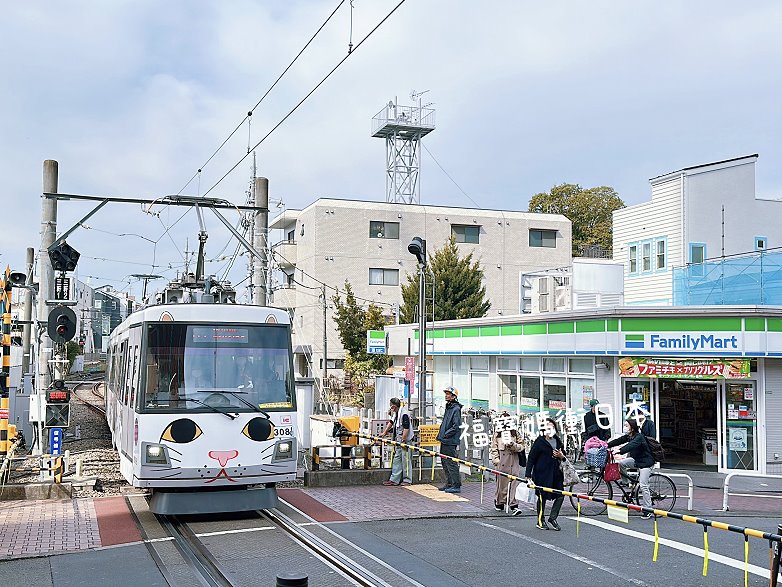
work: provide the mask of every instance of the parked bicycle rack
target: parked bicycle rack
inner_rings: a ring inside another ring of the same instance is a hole
[[[728,501],[729,499],[729,495],[738,496],[764,498],[769,498],[782,499],[782,495],[764,495],[756,493],[729,493],[729,486],[731,478],[737,476],[741,476],[755,478],[778,479],[782,479],[782,475],[761,474],[750,472],[737,471],[735,472],[728,473],[724,481],[723,498],[723,511],[729,511]]]

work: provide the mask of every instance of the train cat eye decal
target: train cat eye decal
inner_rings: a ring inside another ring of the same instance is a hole
[[[256,417],[249,421],[242,431],[242,434],[254,441],[263,441],[268,440],[274,437],[274,427],[270,421],[266,418]]]
[[[199,426],[193,421],[187,418],[183,418],[171,422],[161,435],[161,440],[182,444],[191,442],[197,438],[203,433]]]

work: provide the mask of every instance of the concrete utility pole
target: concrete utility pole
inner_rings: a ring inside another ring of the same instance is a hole
[[[48,321],[49,311],[46,301],[54,298],[54,272],[48,252],[48,248],[56,239],[57,213],[57,199],[42,197],[41,229],[41,241],[38,258],[39,284],[37,318],[44,323]],[[37,377],[37,390],[45,390],[51,385],[51,379],[49,372],[49,360],[53,358],[51,354],[53,347],[51,339],[47,336],[43,336],[39,347]],[[58,193],[58,162],[54,160],[45,160],[43,166],[43,193]]]
[[[253,255],[252,282],[252,305],[267,306],[267,261],[268,239],[268,178],[258,177],[254,180],[254,194],[255,200],[253,205],[264,210],[255,213],[253,224],[252,246],[260,253],[260,257]]]
[[[322,378],[323,378],[322,385],[322,390],[325,394],[327,387],[327,377],[328,373],[327,356],[327,296],[326,286],[324,283],[322,286],[323,312],[323,359]]]
[[[26,261],[25,265],[26,279],[26,287],[24,291],[23,304],[23,315],[22,319],[24,323],[23,328],[22,342],[23,348],[22,373],[26,374],[30,372],[30,368],[32,363],[30,351],[31,347],[31,341],[32,323],[31,325],[33,300],[32,290],[33,278],[33,271],[35,256],[35,252],[34,248],[30,247],[26,249]]]

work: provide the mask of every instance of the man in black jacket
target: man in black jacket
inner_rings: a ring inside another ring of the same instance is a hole
[[[444,389],[446,406],[442,421],[437,438],[440,443],[440,451],[442,455],[454,457],[458,457],[458,450],[460,442],[460,427],[462,423],[461,412],[462,405],[457,401],[458,392],[456,388],[450,386]],[[441,463],[446,475],[446,485],[439,489],[449,493],[461,493],[461,478],[458,463],[448,458],[441,457]]]
[[[596,398],[589,401],[590,411],[584,415],[584,441],[589,438],[595,436],[604,441],[608,441],[611,435],[610,429],[602,428],[599,426],[598,421],[604,425],[607,425],[605,414],[597,409],[599,402]]]

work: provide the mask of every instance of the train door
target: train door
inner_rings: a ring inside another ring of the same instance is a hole
[[[126,385],[123,391],[122,412],[123,444],[127,455],[132,458],[134,446],[135,412],[135,406],[134,404],[138,383],[140,356],[140,327],[130,328],[130,335],[128,341],[128,353]]]

